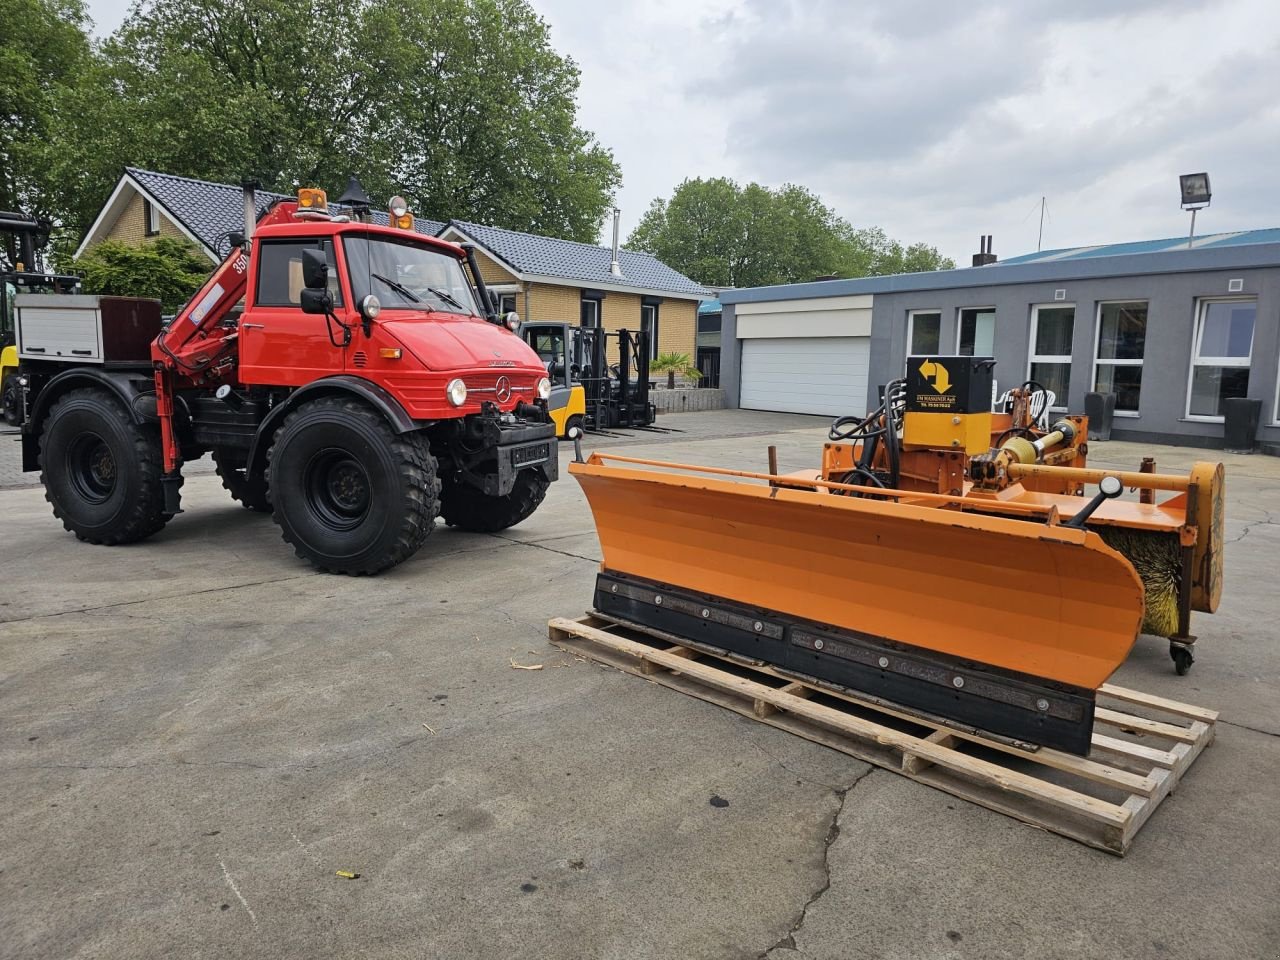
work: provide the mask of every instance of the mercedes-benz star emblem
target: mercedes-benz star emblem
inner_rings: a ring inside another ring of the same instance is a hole
[[[510,399],[512,393],[510,379],[506,376],[502,376],[497,379],[495,387],[495,394],[498,402],[503,403]]]

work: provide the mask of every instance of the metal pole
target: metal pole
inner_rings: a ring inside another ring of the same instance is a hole
[[[1191,210],[1191,222],[1190,235],[1188,241],[1188,248],[1192,247],[1195,234],[1195,229],[1196,215],[1199,208],[1193,207]]]
[[[1041,251],[1045,211],[1045,197],[1042,195],[1041,202],[1041,206],[1039,230],[1037,246],[1037,251]]]

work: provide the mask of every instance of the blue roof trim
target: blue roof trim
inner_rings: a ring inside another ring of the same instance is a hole
[[[713,314],[722,312],[722,302],[718,299],[704,301],[698,305],[698,314],[701,315]]]
[[[722,291],[720,299],[725,304],[858,295],[932,291],[996,285],[1081,280],[1109,277],[1273,267],[1280,266],[1280,242],[1223,243],[1189,249],[1175,249],[1136,255],[1097,256],[1026,262],[1020,258],[981,267],[857,279],[826,281]]]

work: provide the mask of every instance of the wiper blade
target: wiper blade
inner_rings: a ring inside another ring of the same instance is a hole
[[[459,301],[448,293],[438,288],[432,287],[425,288],[432,294],[442,300],[464,311],[468,309],[462,305]]]
[[[396,292],[415,303],[422,303],[421,298],[405,287],[397,282],[377,273],[371,273],[370,276],[375,279],[380,280]]]

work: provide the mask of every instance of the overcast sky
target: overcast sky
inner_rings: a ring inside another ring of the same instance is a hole
[[[553,45],[581,66],[580,120],[620,161],[625,179],[619,195],[624,237],[655,196],[667,196],[684,177],[726,176],[773,186],[792,181],[811,188],[855,226],[879,225],[902,242],[927,241],[965,265],[983,233],[993,233],[995,253],[1006,257],[1036,249],[1041,195],[1047,197],[1044,248],[1182,235],[1189,219],[1179,208],[1177,174],[1208,170],[1214,190],[1213,204],[1198,219],[1197,233],[1280,225],[1280,5],[1271,0],[1014,0],[1002,3],[908,0],[531,0],[551,25]],[[124,15],[124,0],[89,0],[100,34],[112,30]]]

